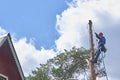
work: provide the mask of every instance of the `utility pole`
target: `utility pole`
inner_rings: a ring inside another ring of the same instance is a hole
[[[92,25],[92,21],[90,19],[88,25],[89,23],[89,32],[90,44],[90,60],[93,60],[94,58],[94,49],[93,38]],[[90,76],[91,80],[96,80],[96,75],[95,71],[94,64],[90,62],[89,66],[91,74],[91,78]]]

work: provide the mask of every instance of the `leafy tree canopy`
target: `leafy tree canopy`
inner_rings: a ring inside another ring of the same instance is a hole
[[[86,59],[90,58],[89,57],[89,50],[87,50],[84,48],[78,48],[74,47],[69,51],[65,49],[64,52],[61,53],[52,59],[49,59],[46,64],[40,64],[40,68],[39,66],[36,70],[32,71],[32,75],[28,75],[30,76],[26,79],[29,80],[49,80],[57,78],[61,80],[66,80],[64,79],[72,78],[76,76],[80,75],[86,71],[88,70],[88,66],[85,60]]]

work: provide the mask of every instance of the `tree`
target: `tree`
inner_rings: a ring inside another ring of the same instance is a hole
[[[53,78],[66,79],[71,78],[77,76],[76,74],[82,75],[81,74],[88,70],[88,67],[86,61],[84,60],[89,58],[89,50],[87,50],[84,48],[76,48],[74,47],[69,51],[65,49],[63,53],[61,53],[52,59],[49,59],[46,64],[40,64],[40,67],[33,71],[32,74],[33,75],[31,75],[26,79],[31,80],[49,80]]]
[[[55,78],[56,77],[63,79],[66,79],[71,78],[77,76],[74,74],[81,74],[88,69],[85,59],[88,58],[89,58],[89,50],[87,50],[83,48],[77,48],[73,47],[70,51],[65,50],[65,51],[66,52],[62,53],[56,57],[54,58],[52,63],[54,63],[54,65],[52,69],[52,74]]]
[[[27,80],[50,80],[50,77],[48,75],[48,66],[45,64],[40,64],[40,68],[37,68],[37,70],[32,71],[32,75],[29,75],[29,77],[27,77]]]

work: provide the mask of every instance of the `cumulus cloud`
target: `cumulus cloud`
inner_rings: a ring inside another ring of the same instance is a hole
[[[25,75],[28,76],[28,74],[30,74],[32,70],[35,70],[37,66],[38,68],[40,63],[42,63],[40,64],[46,63],[47,60],[54,57],[55,56],[55,52],[51,49],[52,50],[47,50],[42,47],[41,50],[37,50],[33,44],[32,44],[30,39],[28,42],[27,38],[22,38],[19,40],[15,40],[17,39],[13,40],[13,41],[15,48],[21,64]]]
[[[0,26],[0,35],[2,35],[8,32]]]
[[[15,36],[15,34],[11,34],[13,43],[18,57],[23,70],[25,76],[29,76],[27,75],[31,74],[32,70],[35,70],[37,66],[38,68],[40,63],[41,64],[46,63],[47,60],[54,57],[56,54],[53,49],[47,50],[42,47],[41,48],[40,50],[36,49],[34,45],[34,39],[30,38],[32,39],[29,40],[25,37],[18,40]],[[1,27],[0,28],[0,35],[7,33],[7,31]]]
[[[120,70],[118,66],[117,66],[119,62],[118,61],[120,57],[118,56],[119,54],[119,46],[117,46],[120,40],[120,38],[117,36],[116,35],[120,34],[120,22],[119,24],[120,16],[120,8],[119,3],[120,5],[120,0],[74,0],[70,3],[66,3],[69,5],[69,8],[65,10],[59,15],[56,16],[57,20],[56,27],[57,30],[60,35],[59,39],[54,42],[56,42],[56,46],[58,50],[62,51],[64,49],[71,49],[71,47],[76,46],[76,47],[80,47],[82,46],[86,48],[87,47],[89,47],[89,38],[87,26],[88,26],[88,20],[92,20],[93,22],[93,31],[100,32],[102,31],[106,37],[107,41],[107,43],[106,45],[108,49],[108,52],[106,53],[109,53],[106,58],[105,58],[108,71],[108,74],[111,79],[117,80],[120,78],[119,75]],[[94,42],[95,43],[97,43],[95,39]],[[110,63],[112,61],[115,63]]]
[[[71,47],[75,45],[77,46],[80,45],[81,47],[82,43],[77,44],[76,41],[78,42],[82,42],[79,40],[83,39],[84,35],[85,37],[87,33],[88,35],[86,28],[88,21],[88,20],[92,20],[94,24],[94,26],[97,26],[96,30],[101,29],[103,29],[113,27],[112,25],[116,23],[118,23],[118,21],[120,18],[119,14],[120,12],[119,10],[120,8],[119,4],[120,2],[119,0],[117,1],[111,0],[107,1],[109,0],[81,0],[83,1],[79,0],[74,0],[73,2],[69,3],[69,5],[70,7],[66,10],[63,11],[61,15],[57,15],[56,17],[57,19],[56,28],[58,32],[61,36],[57,41],[56,39],[56,42],[58,50],[63,50],[64,46],[68,47],[66,48]],[[75,6],[73,5],[77,5],[77,7],[73,7]],[[59,44],[63,44],[62,46]],[[74,4],[73,3],[74,1]]]

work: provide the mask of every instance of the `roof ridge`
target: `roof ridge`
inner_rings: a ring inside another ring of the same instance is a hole
[[[9,33],[4,33],[6,34],[1,34],[0,37],[1,38],[5,37],[9,35]]]

